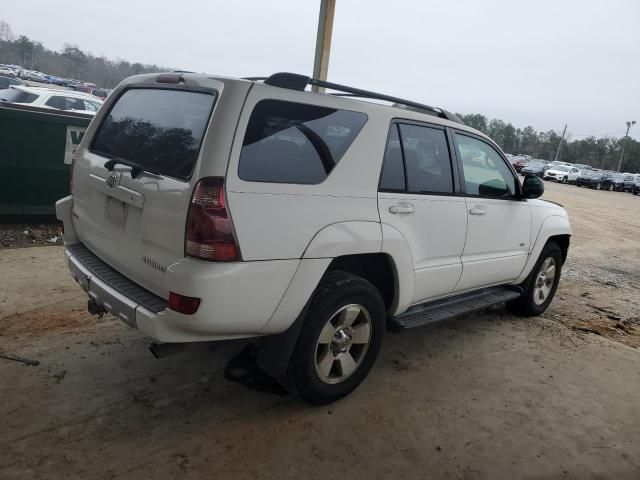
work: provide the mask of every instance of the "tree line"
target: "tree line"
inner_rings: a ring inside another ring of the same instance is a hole
[[[17,64],[29,69],[38,70],[51,75],[73,78],[94,83],[102,87],[112,88],[125,78],[132,75],[144,73],[152,73],[171,70],[155,65],[132,63],[122,59],[110,60],[103,56],[97,57],[80,49],[77,45],[65,44],[62,50],[58,52],[47,49],[39,42],[22,35],[15,37],[7,23],[0,20],[0,63]],[[505,152],[530,155],[535,158],[553,160],[560,143],[559,160],[590,165],[599,168],[616,170],[625,139],[623,138],[589,136],[583,139],[571,141],[569,137],[561,139],[561,135],[552,130],[538,132],[531,126],[517,128],[499,119],[489,119],[481,114],[457,114],[464,123],[483,132],[492,138]],[[629,138],[626,145],[621,171],[640,172],[640,142]]]
[[[506,152],[517,154],[526,154],[536,158],[547,160],[554,160],[559,145],[560,145],[559,160],[571,163],[585,164],[597,168],[612,170],[616,170],[626,138],[588,136],[578,140],[570,140],[570,135],[561,140],[561,135],[552,130],[538,132],[531,125],[522,129],[498,119],[489,119],[481,114],[457,114],[464,123],[481,131],[489,136]],[[628,137],[626,145],[621,171],[640,172],[640,142]]]
[[[137,62],[131,63],[122,59],[112,60],[102,56],[95,56],[80,49],[78,45],[70,44],[65,44],[61,51],[53,51],[43,46],[41,42],[29,38],[23,35],[15,36],[7,22],[0,20],[0,63],[7,64],[16,64],[28,69],[40,71],[46,74],[90,82],[105,88],[112,88],[128,76],[144,73],[152,73],[171,70],[167,68]]]

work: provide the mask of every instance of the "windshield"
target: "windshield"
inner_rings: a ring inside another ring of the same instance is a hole
[[[528,166],[525,168],[533,168],[531,167],[538,168],[543,167],[545,164],[541,162],[531,161],[533,162],[529,162]]]
[[[215,94],[184,91],[157,89],[130,89],[123,93],[106,116],[93,141],[91,150],[108,158],[118,158],[134,162],[146,170],[186,181],[191,175],[216,97]]]
[[[553,170],[564,172],[568,172],[569,171],[569,167],[562,165],[558,166],[553,167]]]

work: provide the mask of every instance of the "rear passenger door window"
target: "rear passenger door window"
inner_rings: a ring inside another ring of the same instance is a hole
[[[440,129],[408,124],[399,124],[405,163],[407,182],[407,191],[411,193],[426,193],[453,194],[453,183],[451,162],[444,129]]]
[[[453,176],[451,160],[445,130],[439,128],[413,124],[397,123],[392,125],[385,153],[380,184],[380,189],[384,191],[404,191],[408,193],[429,194],[453,194]]]
[[[493,147],[483,141],[469,136],[456,133],[455,140],[457,151],[462,164],[465,184],[465,190],[467,195],[497,198],[513,198],[516,193],[516,180],[512,172],[500,155]]]
[[[239,178],[247,181],[300,184],[317,184],[325,180],[346,152],[366,122],[367,116],[363,113],[277,100],[261,100],[255,107],[251,115],[244,138],[239,163]]]

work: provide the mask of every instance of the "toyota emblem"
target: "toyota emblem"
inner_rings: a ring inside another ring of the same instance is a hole
[[[119,181],[119,175],[116,173],[111,173],[107,176],[106,181],[106,183],[108,187],[112,188],[118,185]]]

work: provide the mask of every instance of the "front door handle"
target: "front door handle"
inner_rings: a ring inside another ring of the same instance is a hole
[[[477,205],[475,206],[468,211],[472,215],[482,216],[486,215],[487,211],[485,207],[481,205]]]
[[[395,205],[389,207],[389,212],[393,214],[408,213],[412,213],[415,211],[413,205],[409,203],[403,203]]]

